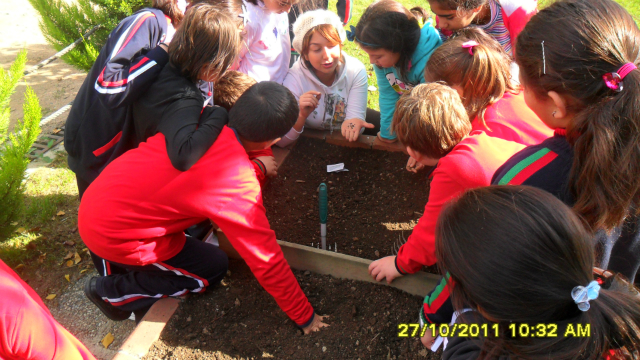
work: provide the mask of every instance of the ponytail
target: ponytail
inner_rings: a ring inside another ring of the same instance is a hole
[[[575,116],[567,131],[568,140],[573,144],[575,156],[570,175],[569,188],[576,198],[574,209],[595,229],[611,229],[621,224],[632,209],[640,203],[640,70],[635,69],[625,77],[623,90],[617,93],[609,89],[603,90],[609,93],[596,103],[588,105]]]
[[[574,158],[568,186],[575,199],[574,209],[595,230],[601,229],[610,230],[622,224],[630,209],[637,214],[640,197],[640,101],[640,70],[633,70],[624,79],[624,90],[617,92],[608,87],[602,77],[607,73],[615,72],[624,64],[630,62],[640,65],[640,30],[630,14],[618,4],[610,0],[566,0],[557,2],[542,10],[531,19],[518,38],[516,50],[516,61],[520,67],[520,74],[525,86],[541,99],[545,99],[550,90],[566,96],[568,104],[567,111],[575,115],[567,130],[567,139],[574,147]]]
[[[450,286],[451,298],[455,309],[474,308],[491,321],[498,323],[499,334],[484,338],[480,358],[491,359],[506,355],[512,358],[568,360],[581,359],[600,359],[612,349],[618,354],[640,352],[640,299],[635,288],[619,276],[595,275],[600,288],[597,298],[590,297],[589,308],[581,311],[572,294],[576,286],[586,286],[594,280],[594,251],[593,238],[573,211],[550,193],[537,188],[510,185],[485,187],[467,191],[444,208],[439,216],[436,228],[436,254],[441,272],[450,274],[449,279],[456,285]],[[521,336],[521,327],[526,327],[528,334],[539,334],[537,324],[545,324],[543,334],[552,336],[533,337]],[[556,329],[555,335],[547,333],[549,326]],[[517,333],[513,337],[513,325]]]
[[[425,70],[425,82],[443,81],[450,86],[456,86],[462,89],[462,100],[471,121],[478,117],[479,121],[486,127],[484,116],[486,108],[501,99],[505,92],[517,92],[511,82],[510,65],[510,59],[498,42],[481,30],[477,28],[470,27],[457,32],[446,42],[435,50],[428,61]],[[463,44],[474,40],[478,45],[471,48],[464,48]]]

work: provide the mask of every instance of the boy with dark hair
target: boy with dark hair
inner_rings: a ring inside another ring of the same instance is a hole
[[[173,167],[167,155],[164,135],[159,133],[111,163],[87,191],[81,203],[78,220],[81,237],[92,252],[125,270],[125,274],[111,274],[108,266],[102,277],[90,279],[85,286],[85,293],[110,319],[119,320],[127,318],[131,312],[147,307],[159,298],[203,291],[207,286],[219,282],[227,271],[227,256],[218,247],[185,236],[183,230],[208,218],[220,227],[234,247],[247,263],[260,283],[274,298],[283,311],[307,333],[325,326],[321,317],[316,315],[289,268],[266,217],[259,183],[247,152],[268,148],[290,129],[297,119],[298,107],[294,96],[284,86],[271,82],[264,82],[254,85],[242,95],[231,112],[229,121],[212,147],[187,172],[180,172]],[[249,115],[243,112],[244,107],[253,110]]]

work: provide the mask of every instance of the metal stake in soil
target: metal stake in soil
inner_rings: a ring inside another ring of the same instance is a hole
[[[327,187],[325,183],[321,183],[319,187],[319,214],[321,230],[321,246],[323,250],[326,250],[326,226],[328,214],[328,198]]]

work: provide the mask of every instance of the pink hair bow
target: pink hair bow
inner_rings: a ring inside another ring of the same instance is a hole
[[[606,73],[602,77],[607,87],[617,92],[623,91],[623,78],[638,67],[634,64],[629,62],[620,67],[616,72]]]
[[[476,41],[470,40],[472,41],[468,41],[462,44],[462,48],[464,48],[468,49],[470,55],[473,55],[473,49],[474,47],[479,45]]]

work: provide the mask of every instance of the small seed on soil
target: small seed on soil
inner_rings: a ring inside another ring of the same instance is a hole
[[[327,349],[326,346],[323,346],[322,349],[323,352],[326,352]]]
[[[296,180],[297,183],[305,183],[305,181],[303,180]]]
[[[241,304],[240,300],[237,298],[235,300],[235,306],[240,306]]]
[[[188,316],[186,320],[188,322],[192,321],[192,320],[191,316]]]
[[[378,250],[377,249],[374,253],[376,257],[380,257],[380,254]]]

